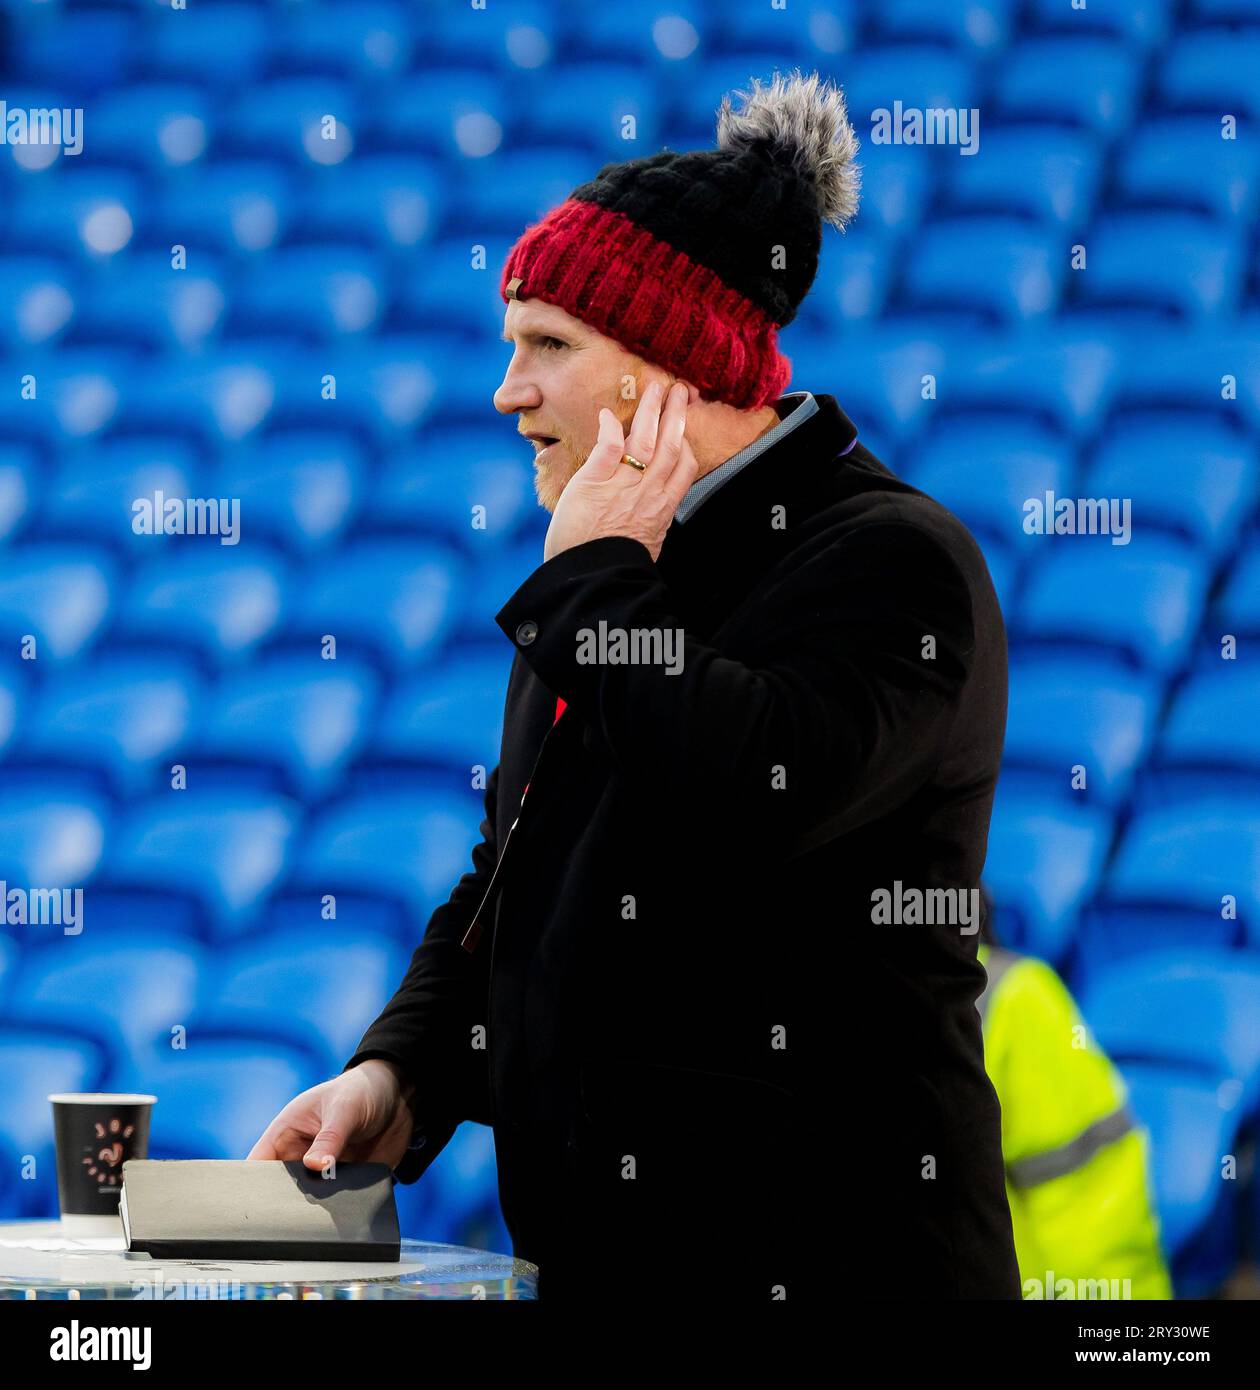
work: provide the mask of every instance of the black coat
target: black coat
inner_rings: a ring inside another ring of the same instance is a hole
[[[1006,634],[988,571],[971,535],[949,511],[895,476],[863,447],[832,396],[816,395],[819,412],[762,452],[668,533],[658,560],[629,537],[598,538],[554,557],[528,576],[495,619],[517,649],[508,685],[500,762],[490,778],[475,865],[434,913],[404,981],[347,1065],[378,1055],[398,1061],[418,1085],[418,1145],[398,1173],[413,1181],[464,1118],[494,1125],[502,1207],[517,1255],[541,1264],[540,1297],[640,1292],[655,1299],[869,1297],[1019,1297],[995,1093],[985,1073],[976,1000],[984,982],[974,926],[881,925],[872,919],[874,893],[979,886],[1006,718]],[[607,628],[684,632],[682,665],[582,663],[579,633]],[[511,830],[511,839],[471,951],[462,944]],[[569,706],[553,728],[557,695]]]

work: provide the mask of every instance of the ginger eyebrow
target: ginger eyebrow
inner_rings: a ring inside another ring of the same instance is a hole
[[[555,338],[560,341],[566,341],[562,333],[554,332],[548,332],[540,328],[522,330],[520,336],[525,339]],[[500,341],[510,343],[514,341],[505,331],[501,331]]]

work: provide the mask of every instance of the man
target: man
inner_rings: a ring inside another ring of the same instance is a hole
[[[857,441],[855,427],[830,395],[782,394],[791,370],[775,342],[814,279],[824,219],[841,228],[857,210],[856,142],[839,92],[812,76],[776,78],[719,111],[717,149],[608,164],[518,240],[503,269],[504,329],[515,350],[494,404],[534,440],[539,500],[553,513],[542,559],[496,616],[515,648],[500,761],[490,779],[474,866],[434,915],[402,985],[338,1078],[299,1097],[273,1122],[252,1157],[383,1157],[413,1181],[464,1118],[494,1124],[501,1204],[517,1255],[540,1264],[540,1298],[769,1299],[1019,1297],[1001,1162],[998,1107],[982,1061],[974,925],[877,925],[873,899],[902,885],[965,894],[978,886],[1006,716],[1005,633],[986,567],[968,532],[941,506],[898,480]]]

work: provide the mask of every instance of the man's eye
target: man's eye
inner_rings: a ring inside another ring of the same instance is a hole
[[[540,339],[541,345],[546,348],[552,348],[550,347],[561,348],[567,346],[563,341],[554,337],[546,336]]]

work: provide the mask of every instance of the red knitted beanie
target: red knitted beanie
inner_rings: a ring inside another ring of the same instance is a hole
[[[703,398],[754,410],[782,396],[790,378],[790,365],[777,346],[777,328],[789,323],[816,275],[823,220],[842,228],[857,210],[859,176],[853,157],[858,146],[838,89],[796,72],[763,88],[756,78],[738,113],[724,96],[718,115],[716,151],[670,152],[603,166],[599,173],[523,233],[505,260],[499,288],[504,300],[538,298],[554,304],[648,361],[695,385]]]

